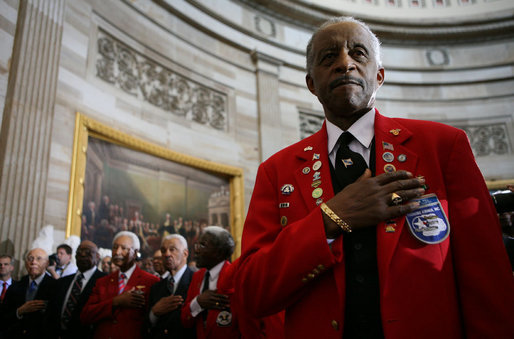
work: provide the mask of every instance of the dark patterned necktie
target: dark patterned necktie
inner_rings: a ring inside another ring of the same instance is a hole
[[[78,299],[80,295],[82,287],[82,281],[84,277],[82,273],[79,273],[76,278],[74,282],[68,299],[66,303],[64,311],[62,315],[62,324],[63,328],[67,328],[67,326],[71,320],[72,314],[76,307],[78,302]]]
[[[175,282],[173,276],[170,276],[167,280],[167,287],[170,293],[171,296],[174,292],[174,284]]]
[[[336,154],[335,169],[336,176],[342,190],[348,185],[356,181],[364,172],[367,167],[367,164],[362,155],[351,150],[348,145],[355,138],[350,132],[344,132],[339,138],[338,142],[340,146]]]

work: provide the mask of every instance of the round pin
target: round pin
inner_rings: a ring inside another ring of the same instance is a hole
[[[390,164],[386,164],[384,167],[384,171],[387,173],[391,173],[396,171],[396,169],[394,165]]]
[[[280,222],[282,226],[286,226],[287,225],[287,221],[288,221],[286,216],[282,216]]]
[[[399,162],[405,162],[407,158],[408,157],[404,154],[399,154],[397,158]]]
[[[323,189],[319,187],[315,189],[312,192],[312,197],[315,199],[317,199],[321,197],[323,193]]]
[[[394,157],[393,153],[389,152],[384,152],[382,156],[383,160],[389,163],[394,161]]]
[[[310,168],[308,167],[304,167],[302,170],[303,174],[307,174],[310,173]]]
[[[316,205],[318,205],[318,206],[323,203],[323,198],[318,198],[316,201]]]
[[[313,164],[312,169],[316,171],[321,168],[322,164],[323,163],[319,160],[317,161]]]

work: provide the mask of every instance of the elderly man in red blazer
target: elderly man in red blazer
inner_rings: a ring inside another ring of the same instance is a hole
[[[514,338],[514,282],[503,245],[497,216],[486,186],[463,131],[437,123],[384,117],[374,108],[375,96],[384,79],[384,69],[381,65],[379,41],[365,24],[352,18],[331,19],[315,32],[307,48],[307,86],[323,105],[326,120],[319,132],[275,154],[260,166],[243,233],[241,261],[236,282],[241,303],[256,316],[266,316],[285,308],[285,333],[287,338],[483,338]]]
[[[142,338],[144,330],[143,326],[147,312],[148,300],[151,286],[160,279],[140,269],[135,263],[140,246],[139,238],[133,232],[123,231],[116,234],[113,240],[112,261],[120,269],[98,280],[88,300],[81,313],[81,322],[86,325],[91,324],[95,325],[94,338]]]
[[[197,265],[201,269],[194,274],[187,294],[187,299],[181,313],[181,319],[185,328],[196,327],[196,334],[198,339],[225,339],[240,338],[240,333],[237,326],[237,316],[232,310],[230,298],[234,291],[234,272],[229,261],[234,249],[234,240],[228,231],[218,226],[207,226],[195,246],[195,253]]]

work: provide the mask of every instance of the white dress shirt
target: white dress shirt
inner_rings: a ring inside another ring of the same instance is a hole
[[[220,272],[225,262],[226,261],[222,261],[215,266],[209,270],[210,275],[209,282],[209,290],[216,290],[217,286],[217,284]],[[195,317],[204,310],[199,304],[196,296],[191,302],[190,307],[191,313],[193,317]],[[205,279],[205,275],[203,281],[202,279],[202,284],[199,286],[203,287]],[[200,291],[201,295],[202,291]]]

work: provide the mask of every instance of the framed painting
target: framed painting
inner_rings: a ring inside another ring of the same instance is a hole
[[[183,154],[124,133],[77,112],[76,119],[67,216],[66,236],[76,235],[94,242],[101,248],[111,249],[112,237],[121,230],[128,230],[137,234],[141,242],[142,257],[151,256],[159,248],[162,237],[172,233],[182,234],[188,242],[190,253],[202,229],[209,225],[221,226],[230,231],[236,243],[233,259],[240,255],[240,242],[243,224],[244,202],[243,169],[210,161]]]

